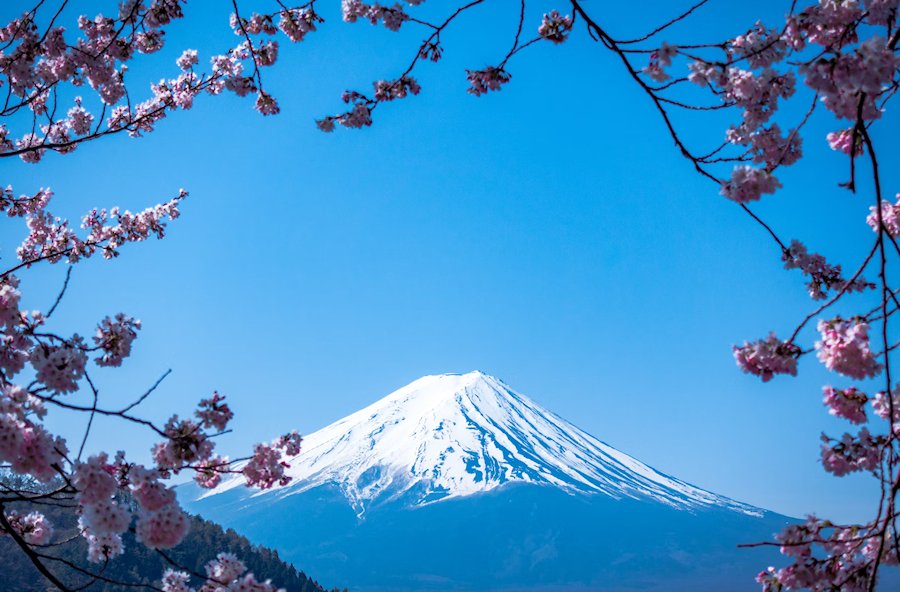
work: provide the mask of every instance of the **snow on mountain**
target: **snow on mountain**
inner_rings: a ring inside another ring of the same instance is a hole
[[[720,507],[751,515],[760,515],[762,511],[698,488],[661,473],[602,442],[515,391],[496,378],[477,371],[464,374],[445,374],[422,377],[367,407],[305,437],[302,453],[290,460],[287,471],[294,481],[284,487],[252,494],[256,496],[287,496],[323,485],[337,485],[360,516],[370,504],[407,496],[413,505],[424,505],[447,499],[473,495],[516,482],[548,485],[571,493],[650,500],[678,508]],[[203,495],[205,499],[243,485],[239,475]]]

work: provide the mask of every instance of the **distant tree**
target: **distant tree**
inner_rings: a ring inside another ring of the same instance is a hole
[[[190,530],[181,544],[162,553],[135,542],[133,532],[124,533],[123,542],[128,552],[107,564],[100,578],[89,588],[96,592],[121,592],[133,589],[133,583],[153,584],[173,561],[193,572],[202,572],[209,558],[219,552],[226,551],[238,555],[251,572],[265,574],[288,592],[326,592],[322,587],[292,566],[281,561],[277,553],[267,548],[254,546],[244,537],[231,530],[224,531],[220,526],[196,517],[190,517]],[[77,517],[69,508],[43,505],[39,509],[53,523],[56,540],[72,540],[67,544],[54,546],[54,555],[60,560],[86,570],[92,567],[87,558],[87,541],[81,536]],[[42,592],[48,589],[49,582],[42,578],[34,578],[34,568],[25,554],[16,552],[16,544],[8,537],[1,537],[0,542],[0,555],[4,556],[3,589],[18,592]],[[76,568],[55,570],[67,586],[75,587],[87,579]],[[62,486],[59,479],[46,484],[31,481],[31,489],[48,493]],[[23,514],[35,509],[33,504],[19,502],[11,504]],[[124,586],[115,582],[128,582]]]

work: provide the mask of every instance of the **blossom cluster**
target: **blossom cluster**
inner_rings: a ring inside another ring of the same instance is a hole
[[[881,222],[889,235],[895,238],[900,238],[900,194],[897,194],[895,203],[891,203],[883,199],[880,204],[880,212]],[[867,224],[877,233],[879,229],[879,208],[872,206],[869,214],[866,219]]]
[[[12,384],[4,384],[0,390],[0,462],[8,465],[15,472],[29,475],[41,482],[49,482],[57,473],[57,467],[61,467],[68,451],[65,441],[61,438],[50,433],[40,421],[46,413],[43,401],[23,387]]]
[[[12,509],[4,515],[5,521],[9,524],[9,528],[26,542],[31,545],[40,546],[50,544],[54,531],[52,524],[42,513],[34,511],[24,515]],[[3,527],[0,527],[0,535],[8,534]]]
[[[775,123],[768,127],[761,127],[749,132],[744,124],[736,127],[731,127],[726,133],[726,138],[730,143],[749,147],[750,156],[753,162],[759,164],[765,164],[766,170],[770,171],[782,165],[786,166],[796,163],[802,156],[802,143],[801,138],[797,130],[792,130],[786,135],[782,135],[779,125]]]
[[[805,245],[795,239],[783,254],[786,269],[799,269],[810,278],[807,284],[808,293],[813,299],[820,300],[825,298],[830,290],[853,292],[861,292],[867,289],[874,288],[874,284],[867,282],[863,277],[858,277],[849,282],[842,277],[840,265],[829,265],[822,255],[816,253],[810,254]]]
[[[212,56],[210,73],[197,72],[200,58],[196,50],[188,49],[175,61],[180,73],[150,85],[151,96],[143,101],[131,101],[136,94],[128,85],[128,64],[139,55],[156,53],[164,47],[166,27],[184,16],[182,5],[186,0],[131,0],[122,3],[116,16],[78,17],[78,38],[68,38],[65,26],[51,26],[42,34],[31,11],[0,28],[0,42],[6,45],[0,60],[0,70],[15,101],[6,103],[4,115],[28,108],[33,116],[23,136],[13,139],[7,125],[0,124],[0,156],[17,155],[26,162],[37,163],[49,149],[61,154],[71,152],[81,143],[110,133],[123,132],[136,137],[148,132],[171,111],[190,109],[200,93],[220,94],[224,89],[243,96],[253,92],[257,95],[256,108],[262,115],[276,114],[279,110],[274,98],[263,90],[257,68],[274,64],[279,53],[276,41],[254,41],[253,36],[281,32],[292,42],[301,41],[322,20],[310,7],[284,8],[270,15],[254,15],[249,20],[232,15],[232,27],[244,40],[224,54]],[[80,87],[87,86],[96,91],[99,111],[107,117],[96,117],[86,106],[82,96],[75,97],[70,107],[58,104],[62,96],[56,89],[65,84]],[[253,75],[244,75],[247,62],[254,66]]]
[[[818,358],[828,369],[856,379],[872,378],[880,373],[883,367],[876,359],[870,348],[868,333],[869,326],[867,322],[859,318],[845,320],[838,316],[830,320],[820,320],[817,327],[822,338],[815,344]]]
[[[834,150],[841,152],[846,155],[853,156],[861,156],[864,152],[862,137],[851,128],[849,128],[826,134],[826,139],[830,147]]]
[[[232,553],[219,553],[215,559],[209,562],[204,566],[206,578],[202,586],[197,590],[190,586],[191,575],[185,572],[168,569],[162,577],[162,592],[284,592],[284,590],[277,588],[268,581],[258,581],[252,573],[247,573],[247,566]]]
[[[355,22],[359,19],[367,20],[374,25],[380,22],[388,29],[392,31],[398,31],[404,22],[408,21],[410,17],[404,10],[404,6],[397,1],[391,6],[385,6],[378,3],[368,4],[360,0],[342,0],[341,4],[343,20],[350,23]],[[406,4],[414,6],[421,4],[424,0],[406,0]]]
[[[119,367],[131,354],[142,323],[123,312],[99,321],[91,346],[77,334],[65,337],[49,332],[47,316],[38,311],[21,311],[22,296],[18,277],[9,270],[0,276],[0,462],[14,472],[46,483],[62,475],[62,503],[74,502],[80,531],[87,544],[87,559],[102,564],[125,552],[122,534],[132,528],[138,543],[153,549],[168,549],[179,544],[187,533],[190,521],[178,503],[173,489],[163,481],[177,471],[192,470],[200,486],[215,487],[223,474],[236,473],[228,459],[215,455],[212,436],[225,430],[235,414],[219,392],[200,401],[191,420],[174,415],[160,428],[126,413],[134,404],[122,411],[102,410],[105,414],[152,427],[164,438],[152,450],[153,465],[147,466],[127,462],[122,451],[112,460],[107,453],[96,453],[84,461],[70,457],[66,440],[51,433],[43,423],[48,406],[65,405],[64,397],[79,390],[88,375],[89,354],[95,351],[94,364],[105,367]],[[74,263],[99,251],[106,257],[116,257],[122,244],[164,236],[167,222],[178,217],[180,201],[188,194],[182,191],[177,198],[134,214],[116,209],[90,211],[81,221],[87,236],[79,237],[67,222],[46,212],[53,193],[46,188],[33,195],[15,195],[10,187],[0,193],[0,209],[11,219],[24,219],[30,233],[17,252],[22,266],[63,261]],[[284,457],[300,453],[301,437],[291,432],[271,443],[258,445],[244,467],[247,484],[265,488],[289,482]],[[15,533],[27,545],[47,545],[53,537],[53,528],[41,513],[22,515],[7,511],[3,516],[9,527],[0,533]],[[29,363],[34,375],[27,387],[13,382]],[[258,584],[249,576],[242,576],[233,590],[244,590],[249,583]],[[100,407],[90,407],[68,406],[90,412]]]
[[[479,96],[492,91],[500,90],[501,86],[509,82],[512,76],[501,67],[495,67],[489,66],[480,70],[467,70],[466,72],[468,81],[470,86],[467,92],[475,96]]]
[[[865,409],[865,405],[869,400],[867,395],[859,390],[855,387],[850,387],[843,389],[836,389],[830,386],[823,387],[823,402],[828,408],[831,415],[843,418],[853,423],[861,424],[867,421]]]
[[[283,458],[283,454],[295,457],[300,451],[300,445],[302,438],[295,432],[284,435],[274,442],[269,444],[260,443],[255,446],[253,454],[242,470],[244,476],[248,485],[256,486],[262,489],[268,489],[276,484],[283,486],[289,483],[293,477],[286,474],[284,470],[290,466]]]
[[[747,342],[741,347],[733,346],[733,355],[739,367],[745,372],[758,376],[765,382],[769,381],[777,374],[786,374],[794,376],[797,374],[797,360],[801,353],[800,348],[791,342],[781,340],[772,332],[767,338],[751,342]]]
[[[18,258],[28,264],[43,260],[57,262],[64,258],[71,263],[90,257],[99,250],[106,259],[118,256],[120,247],[126,243],[143,241],[152,236],[163,239],[168,221],[176,219],[180,215],[179,204],[188,194],[183,188],[176,197],[168,201],[135,213],[117,208],[92,210],[82,217],[81,227],[89,232],[84,238],[79,237],[67,221],[53,216],[43,207],[33,212],[25,213],[25,219],[29,233],[17,251]]]
[[[838,442],[823,434],[821,448],[822,462],[825,470],[839,477],[855,471],[874,471],[879,465],[886,440],[883,436],[873,436],[866,428],[862,428],[856,437],[846,432]]]
[[[793,164],[802,156],[799,128],[782,135],[777,123],[769,124],[782,102],[795,94],[796,81],[791,66],[818,96],[825,107],[838,118],[871,121],[881,116],[881,99],[896,88],[896,75],[900,58],[895,50],[896,39],[891,43],[876,33],[861,42],[858,31],[862,25],[889,25],[896,21],[898,3],[894,0],[850,1],[822,0],[789,15],[783,28],[772,28],[758,22],[746,32],[722,44],[724,59],[707,58],[692,54],[687,79],[712,91],[721,101],[723,107],[734,107],[742,111],[741,123],[729,127],[726,138],[729,143],[749,148],[744,157],[719,160],[750,160],[765,167],[757,170],[745,164],[737,164],[729,180],[722,182],[722,195],[743,204],[759,199],[763,194],[774,193],[781,185],[772,174],[776,168]],[[671,77],[667,70],[679,49],[663,42],[651,55],[642,72],[655,82],[667,82]],[[849,155],[862,154],[862,137],[851,128],[830,133],[827,139],[832,148]],[[801,53],[809,44],[819,46],[808,58]],[[798,59],[792,64],[787,58]]]
[[[368,126],[372,124],[371,112],[378,103],[405,98],[410,95],[418,95],[421,89],[416,79],[408,75],[404,75],[394,81],[380,80],[373,83],[374,91],[373,99],[357,91],[345,91],[342,96],[343,103],[353,104],[349,110],[341,114],[317,120],[316,125],[321,131],[330,132],[334,131],[336,124],[349,128],[359,128]]]
[[[881,37],[873,36],[851,51],[837,53],[832,57],[818,59],[802,66],[800,70],[805,76],[806,83],[821,95],[823,104],[838,118],[856,120],[858,115],[863,120],[871,120],[879,118],[882,114],[877,102],[880,96],[888,90],[896,69],[900,63],[900,59]]]
[[[672,60],[677,54],[678,50],[676,46],[663,42],[660,48],[651,53],[649,64],[641,71],[655,81],[661,83],[665,82],[672,77],[664,69],[671,66]]]
[[[730,199],[739,203],[746,203],[760,199],[763,194],[773,194],[781,185],[777,178],[764,169],[756,168],[741,164],[734,169],[730,180],[722,184],[721,194]]]
[[[343,20],[352,23],[362,19],[374,25],[380,23],[390,30],[397,31],[406,22],[411,21],[426,25],[432,33],[420,43],[414,62],[401,77],[393,81],[380,80],[375,82],[375,96],[371,99],[358,92],[345,91],[342,98],[345,103],[352,103],[352,107],[344,113],[317,119],[315,123],[319,130],[332,133],[338,125],[349,128],[362,128],[372,125],[371,113],[378,103],[417,94],[421,91],[418,82],[409,75],[419,58],[437,63],[443,56],[440,32],[461,13],[480,3],[476,2],[461,7],[441,25],[410,18],[403,3],[397,2],[390,6],[374,3],[370,4],[359,0],[341,0]],[[506,62],[519,51],[542,39],[558,45],[568,39],[574,24],[573,16],[562,14],[556,9],[544,13],[537,29],[537,37],[525,43],[520,43],[518,33],[514,46],[499,65],[476,69],[466,69],[466,78],[469,84],[468,93],[477,96],[501,89],[512,78],[505,68]],[[662,50],[663,59],[668,62],[675,53],[674,46]],[[405,0],[407,5],[414,6],[421,4],[425,0]]]
[[[564,42],[571,31],[573,24],[572,17],[568,15],[562,16],[557,9],[543,15],[542,21],[538,29],[538,35],[542,38],[557,44]]]
[[[125,358],[130,355],[132,343],[137,338],[137,332],[141,326],[141,322],[123,313],[118,313],[113,320],[106,316],[100,323],[94,338],[95,345],[104,353],[96,359],[96,363],[101,366],[120,366]]]
[[[394,81],[388,81],[380,80],[374,83],[375,90],[374,94],[376,101],[389,101],[404,98],[410,94],[415,95],[419,94],[421,88],[415,79],[409,76],[405,75]]]
[[[839,590],[853,592],[864,592],[869,590],[869,583],[874,571],[873,565],[877,557],[883,565],[894,565],[898,563],[895,555],[888,551],[888,546],[881,547],[876,537],[872,536],[875,530],[874,525],[856,526],[840,526],[810,515],[805,522],[788,526],[778,536],[782,554],[793,558],[792,564],[780,569],[771,567],[757,575],[757,582],[761,584],[763,592],[780,592],[784,590]],[[824,557],[816,552],[818,546],[824,553]]]

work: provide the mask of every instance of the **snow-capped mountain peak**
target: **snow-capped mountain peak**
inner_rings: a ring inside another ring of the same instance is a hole
[[[369,406],[305,437],[302,453],[291,460],[287,472],[293,479],[289,486],[255,494],[285,496],[323,485],[336,485],[361,515],[370,504],[406,496],[415,506],[484,492],[512,483],[531,483],[559,488],[572,493],[605,495],[615,498],[647,499],[687,509],[709,506],[725,507],[753,515],[758,510],[703,490],[663,474],[600,441],[505,385],[502,381],[476,370],[468,373],[424,376]],[[209,497],[241,485],[241,478],[234,477],[203,496]]]

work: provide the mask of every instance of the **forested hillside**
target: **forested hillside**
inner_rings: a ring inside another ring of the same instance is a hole
[[[191,572],[204,573],[204,565],[219,552],[226,551],[235,554],[260,579],[270,579],[272,583],[289,592],[326,592],[325,588],[291,565],[281,560],[276,551],[253,545],[244,537],[230,529],[226,530],[213,523],[194,516],[189,534],[179,546],[162,554],[135,543],[132,532],[123,537],[128,552],[111,560],[106,567],[88,563],[86,559],[87,547],[81,536],[65,544],[48,547],[41,552],[75,564],[75,570],[59,561],[47,562],[54,573],[73,588],[81,588],[93,578],[77,572],[77,567],[101,574],[108,581],[98,580],[83,589],[90,592],[115,592],[159,589],[160,578],[166,569],[173,566],[166,558]],[[13,548],[15,544],[8,536],[0,536],[0,554],[4,559],[2,590],[13,592],[46,592],[56,589],[42,577],[24,554]],[[66,540],[77,532],[75,518],[69,514],[71,510],[42,506],[41,511],[50,518],[56,529],[55,542]],[[111,581],[130,582],[128,587],[117,585]],[[135,587],[135,583],[147,585]]]

